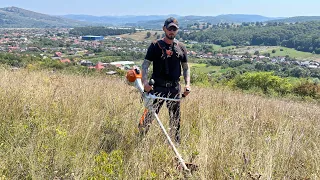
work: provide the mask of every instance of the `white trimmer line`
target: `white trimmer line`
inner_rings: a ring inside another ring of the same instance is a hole
[[[152,114],[156,119],[162,131],[165,135],[169,143],[178,159],[178,160],[182,167],[184,171],[191,175],[191,172],[186,165],[186,164],[182,157],[175,146],[167,132],[161,121],[158,116],[153,107],[153,103],[155,99],[158,99],[172,101],[181,101],[181,99],[177,99],[167,98],[156,96],[152,94],[145,92],[144,93],[144,88],[142,84],[140,71],[137,68],[132,70],[136,77],[134,79],[130,79],[130,77],[128,77],[129,72],[128,70],[127,78],[129,82],[132,82],[133,80],[134,85],[142,95],[144,103],[145,108],[147,108]]]

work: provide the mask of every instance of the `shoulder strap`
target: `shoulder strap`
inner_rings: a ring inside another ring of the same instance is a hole
[[[182,43],[179,41],[175,39],[174,40],[174,49],[178,55],[179,56],[184,56],[185,51],[183,47],[184,46],[183,43]]]
[[[172,55],[172,51],[166,49],[166,47],[165,43],[162,39],[158,39],[160,40],[157,40],[157,43],[159,47],[162,51],[162,55],[161,58],[164,62],[165,66],[165,72],[168,76],[169,72],[168,62],[167,58],[169,54]],[[161,69],[160,71],[162,71]]]
[[[156,42],[161,50],[162,50],[163,55],[167,53],[165,53],[166,48],[165,43],[162,39],[158,39]]]
[[[169,48],[169,51],[166,47],[166,43],[161,39],[157,41],[157,43],[160,48],[161,50],[162,48],[162,57],[165,58],[169,57],[173,55],[173,50],[174,44],[173,46]]]

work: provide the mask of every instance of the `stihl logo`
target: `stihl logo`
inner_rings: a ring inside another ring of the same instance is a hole
[[[167,57],[171,57],[173,53],[174,52],[170,50],[166,50]]]

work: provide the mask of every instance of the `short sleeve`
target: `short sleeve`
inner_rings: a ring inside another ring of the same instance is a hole
[[[155,52],[154,54],[155,50],[155,44],[153,43],[152,42],[148,49],[146,54],[145,59],[150,60],[148,61],[153,61],[154,60]]]
[[[181,43],[180,46],[184,55],[183,54],[183,59],[182,57],[181,62],[188,62],[187,51],[187,50],[184,44]]]

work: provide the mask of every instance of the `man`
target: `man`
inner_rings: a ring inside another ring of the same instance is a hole
[[[179,83],[181,74],[181,66],[184,78],[185,86],[183,95],[187,96],[191,90],[190,85],[190,71],[188,63],[187,52],[185,47],[182,43],[178,42],[175,38],[179,29],[178,22],[175,18],[171,17],[164,22],[163,30],[165,34],[165,37],[152,43],[149,47],[142,66],[142,82],[144,86],[144,90],[147,92],[153,91],[156,95],[167,97],[180,99],[181,88]],[[170,121],[170,135],[173,136],[176,143],[180,143],[180,101],[167,101],[166,104],[169,111]],[[141,119],[144,120],[139,123],[140,132],[146,133],[148,130],[153,118],[151,112],[148,112],[146,116]],[[148,77],[148,70],[151,63],[153,63],[153,69],[152,78],[155,82],[153,87],[149,84]],[[164,102],[163,100],[155,100],[153,107],[158,114]]]

